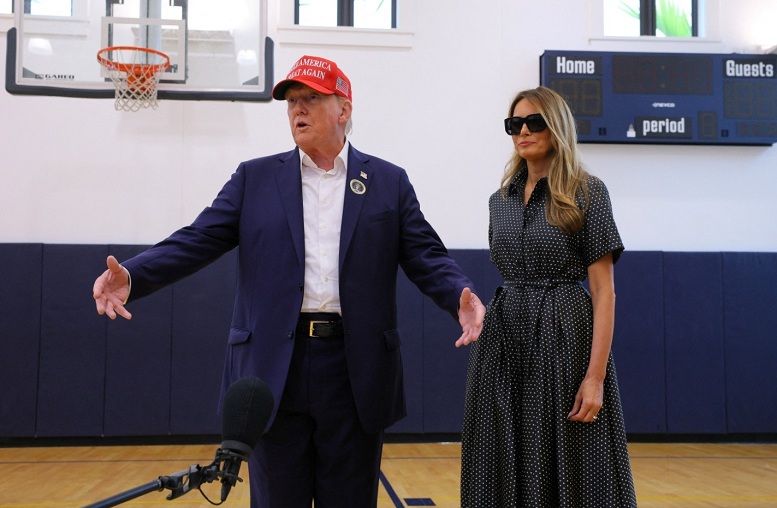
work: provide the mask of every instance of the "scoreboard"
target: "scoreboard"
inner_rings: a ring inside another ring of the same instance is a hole
[[[567,101],[576,119],[579,141],[591,143],[636,143],[744,145],[771,145],[777,142],[777,54],[695,54],[562,51],[548,50],[540,58],[541,84],[559,92]]]

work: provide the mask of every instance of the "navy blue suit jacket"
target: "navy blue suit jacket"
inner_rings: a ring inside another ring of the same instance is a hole
[[[292,353],[295,330],[303,299],[304,267],[303,211],[299,151],[295,150],[241,163],[210,206],[201,212],[195,221],[143,253],[122,263],[130,271],[132,284],[130,302],[197,271],[235,247],[239,247],[239,277],[224,372],[221,398],[231,383],[244,376],[257,376],[269,384],[278,406],[283,390]],[[457,320],[457,306],[462,289],[473,284],[460,270],[423,214],[405,170],[388,162],[362,153],[350,147],[340,241],[339,286],[347,362],[359,417],[365,430],[371,433],[389,426],[406,415],[396,302],[396,279],[399,265],[415,285]],[[350,181],[358,180],[367,187],[363,195],[351,191]]]

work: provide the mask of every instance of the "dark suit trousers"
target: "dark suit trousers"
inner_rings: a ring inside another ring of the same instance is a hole
[[[343,338],[310,338],[298,327],[293,355],[286,384],[276,419],[270,429],[260,440],[250,459],[251,508],[309,508],[315,500],[315,508],[376,507],[383,438],[383,432],[368,434],[362,429],[353,400],[346,362]]]

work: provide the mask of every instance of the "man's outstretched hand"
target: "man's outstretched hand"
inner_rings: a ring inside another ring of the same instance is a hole
[[[455,344],[458,347],[477,341],[481,332],[486,309],[481,302],[477,295],[468,288],[464,288],[460,297],[458,314],[459,318],[459,322],[462,328],[462,334]]]
[[[108,269],[101,275],[96,280],[93,287],[93,298],[95,299],[97,311],[100,315],[107,314],[110,319],[114,319],[119,315],[128,320],[132,318],[132,314],[125,309],[124,304],[129,294],[129,275],[126,269],[117,261],[115,257],[109,255],[107,259],[107,265]]]

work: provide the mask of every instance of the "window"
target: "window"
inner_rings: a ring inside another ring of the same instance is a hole
[[[24,0],[24,12],[28,14],[47,16],[72,16],[72,5],[71,0]],[[13,0],[4,0],[0,2],[0,13],[10,14],[13,13]]]
[[[358,28],[366,28],[389,29],[396,28],[396,0],[295,0],[295,6],[294,21],[296,25],[324,27],[346,26]]]
[[[700,36],[699,23],[699,4],[705,0],[604,0],[604,36],[647,36],[670,37],[696,37]]]

